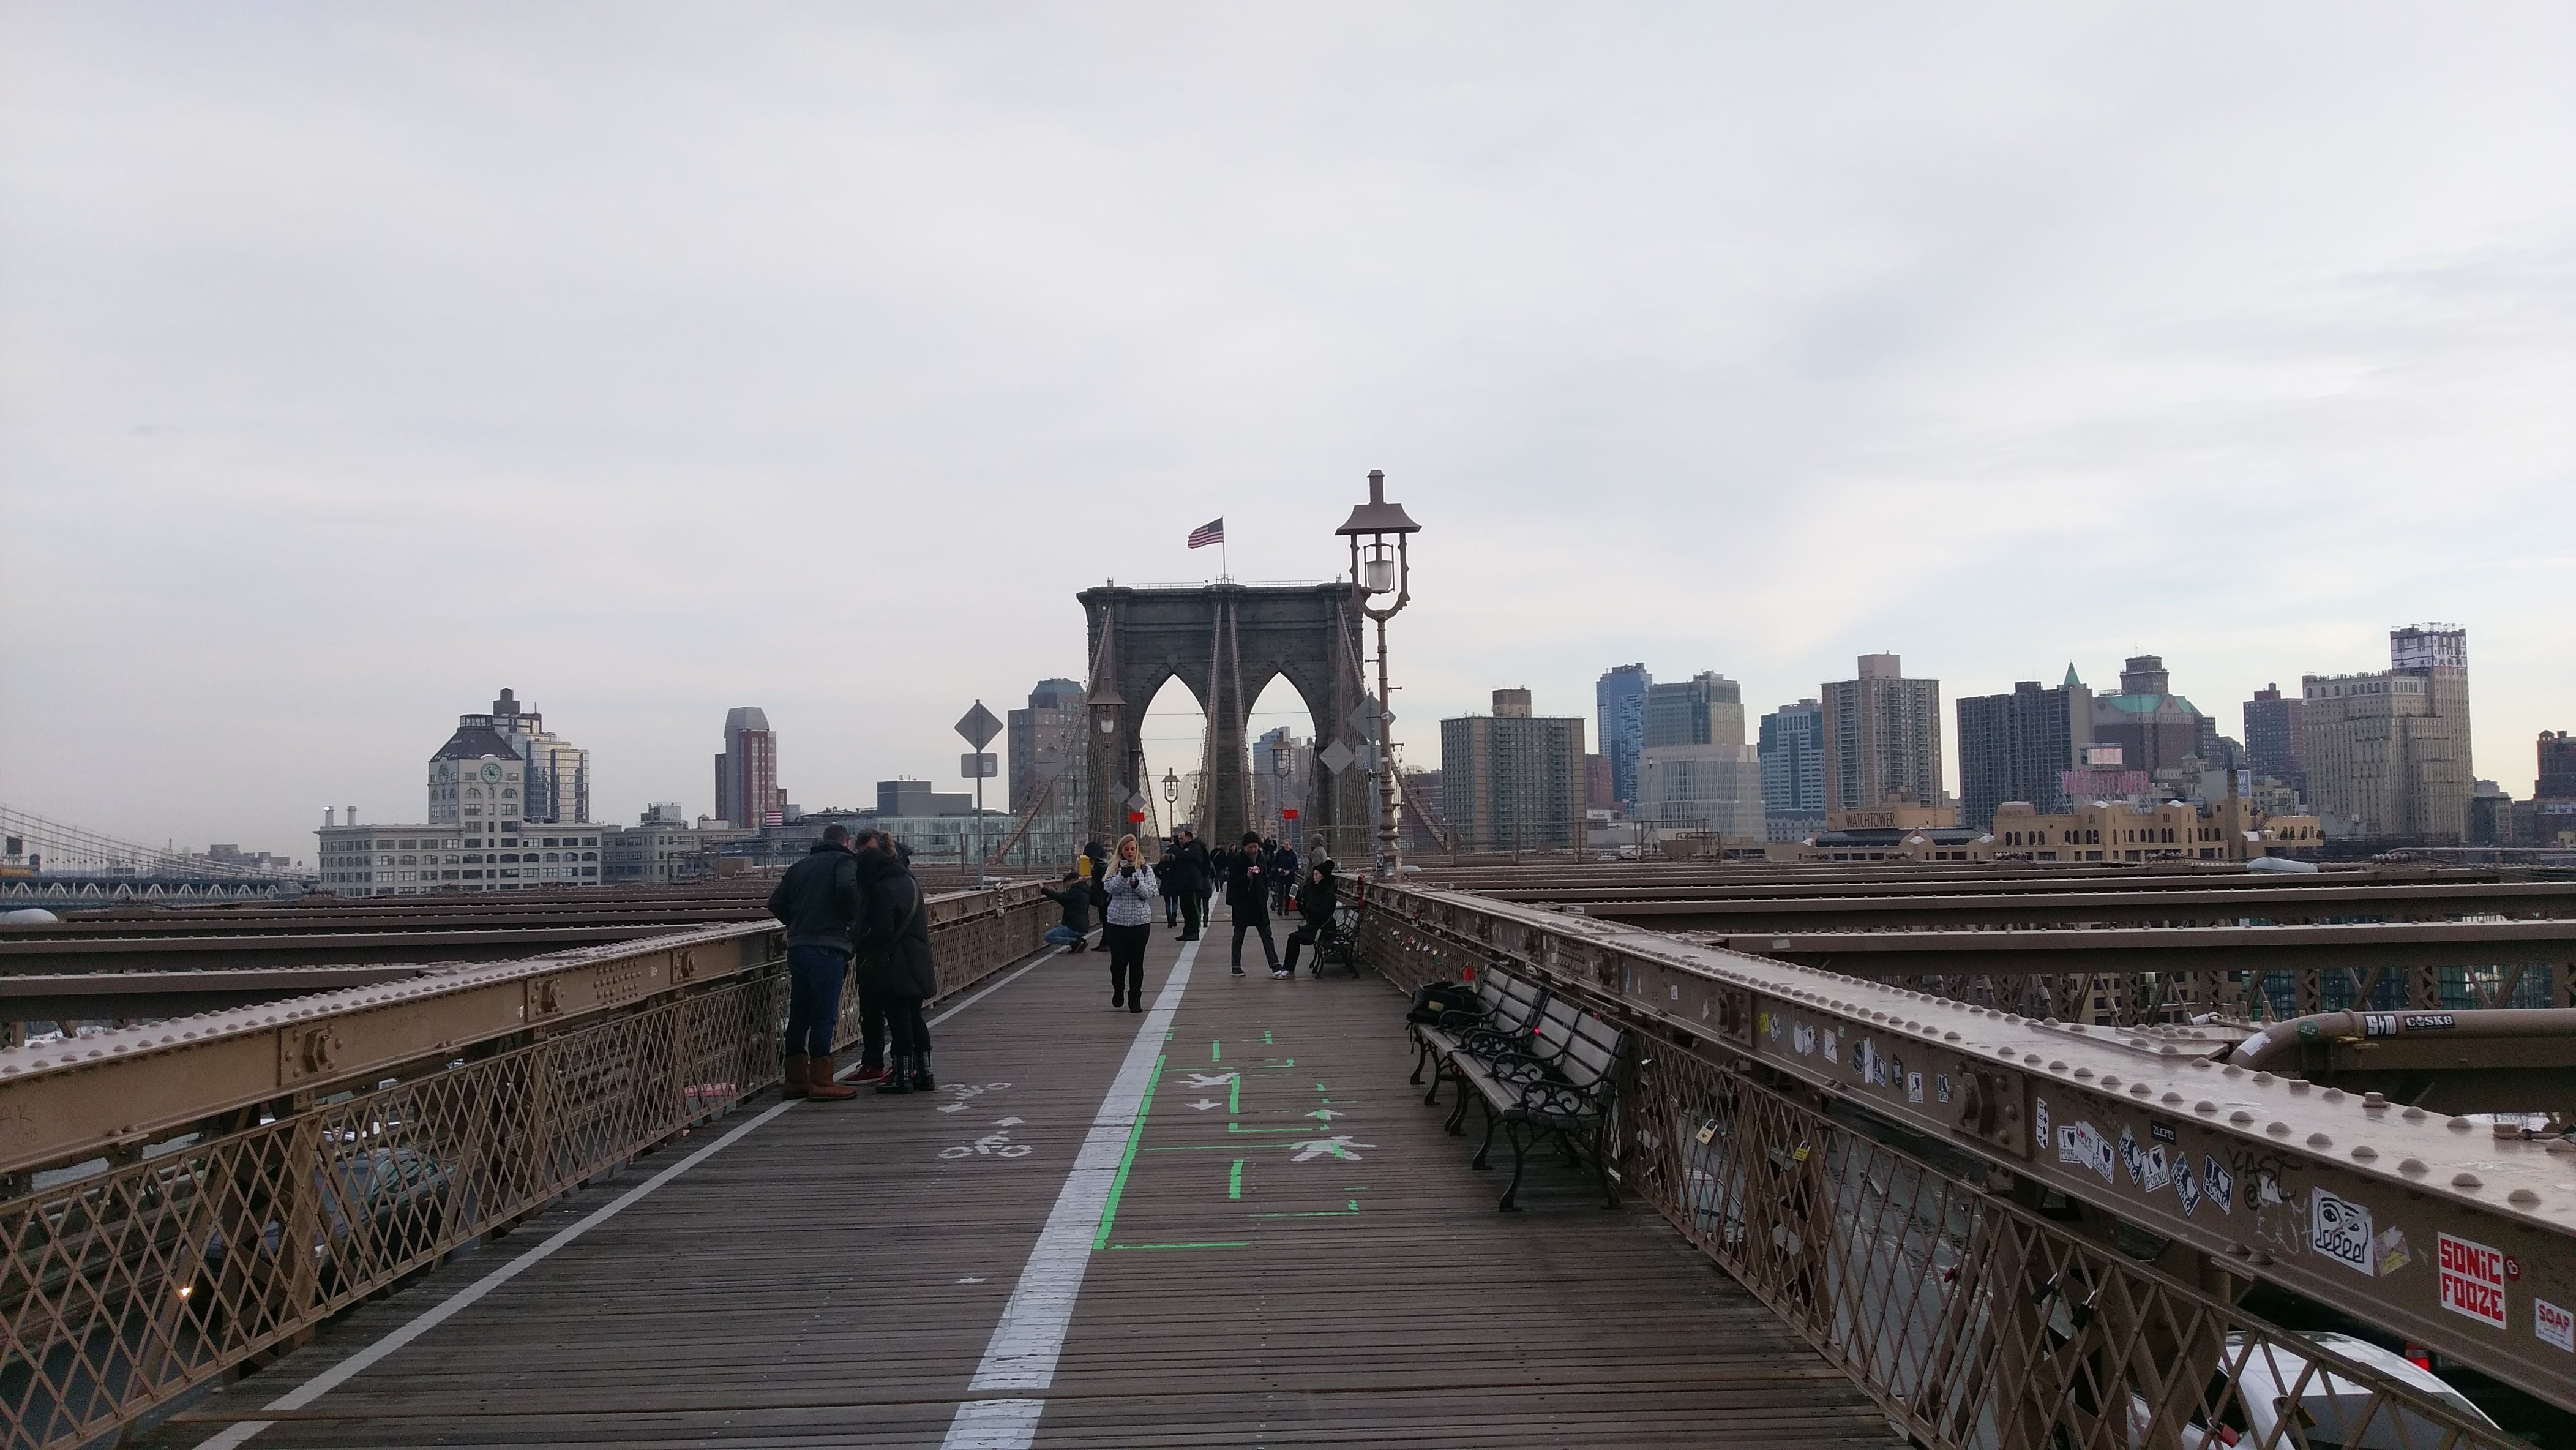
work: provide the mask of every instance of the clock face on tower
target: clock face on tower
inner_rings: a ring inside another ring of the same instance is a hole
[[[502,768],[498,763],[488,762],[482,766],[481,771],[482,778],[488,782],[500,781],[502,774]]]

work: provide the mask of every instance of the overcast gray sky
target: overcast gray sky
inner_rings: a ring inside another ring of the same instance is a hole
[[[2576,726],[2576,13],[2561,5],[1959,6],[0,5],[0,801],[133,837],[233,840],[306,858],[324,806],[417,820],[424,758],[505,684],[594,754],[598,814],[620,821],[654,798],[705,811],[723,711],[758,703],[783,734],[782,778],[802,805],[868,802],[877,777],[954,771],[952,719],[1083,667],[1078,587],[1209,573],[1183,535],[1223,514],[1238,578],[1328,578],[1336,527],[1375,466],[1425,527],[1394,653],[1412,759],[1435,763],[1437,719],[1526,684],[1544,711],[1586,713],[1602,667],[1725,671],[1767,709],[1887,648],[1956,697],[2162,652],[2181,691],[2227,722],[2265,681],[2383,666],[2390,625],[2448,619],[2471,629],[2477,772],[2528,793],[2536,729]]]

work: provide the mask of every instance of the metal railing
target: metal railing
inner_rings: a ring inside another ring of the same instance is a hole
[[[2520,1444],[2445,1402],[2328,1345],[2235,1307],[2246,1280],[2187,1247],[2089,1210],[1722,1051],[1573,973],[1540,964],[1545,944],[1525,937],[1510,964],[1629,1028],[1638,1046],[1616,1108],[1616,1170],[1624,1188],[1647,1201],[1873,1398],[1894,1426],[1932,1450],[2117,1450],[2184,1445],[2258,1450],[2333,1444],[2431,1450]],[[1374,905],[1362,918],[1363,948],[1380,971],[1404,988],[1468,975],[1495,961],[1494,946]]]
[[[780,936],[772,927],[744,926],[582,953],[586,972],[660,987],[564,1014],[562,1022],[449,1044],[394,1071],[351,1059],[363,1081],[318,1077],[263,1102],[210,1104],[186,1129],[149,1142],[123,1135],[55,1146],[52,1166],[19,1177],[47,1183],[0,1206],[0,1428],[9,1447],[71,1447],[138,1420],[197,1386],[291,1348],[328,1317],[730,1109],[779,1079],[779,1039],[787,998]],[[932,934],[944,994],[1035,952],[1051,913],[1030,887],[936,898]],[[397,1005],[389,1023],[380,996],[360,991],[303,999],[280,1043],[398,1035],[404,1010],[434,1033],[446,1023],[426,997]],[[563,1003],[573,991],[559,961],[517,965],[532,999]],[[0,1079],[0,1121],[20,1111],[49,1085],[26,1074]],[[187,1118],[187,1104],[133,1105],[135,1117],[167,1122]],[[857,1031],[856,991],[845,992],[839,1040]],[[477,991],[502,968],[475,969]],[[739,947],[728,967],[711,947]]]
[[[2519,963],[2442,966],[2364,962],[2353,965],[2181,972],[2165,971],[1909,973],[1899,970],[1902,958],[1875,960],[1855,952],[1827,969],[1964,1003],[2035,1018],[2121,1027],[2141,1027],[2182,1022],[2210,1013],[2225,1021],[2256,1023],[2340,1010],[2439,1011],[2576,1006],[2576,985],[2566,964]]]

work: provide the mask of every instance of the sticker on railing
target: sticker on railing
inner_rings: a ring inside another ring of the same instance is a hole
[[[2201,1201],[2202,1192],[2199,1180],[2192,1170],[2190,1154],[2177,1154],[2173,1180],[2174,1188],[2186,1219],[2192,1218]]]
[[[2034,1098],[2034,1128],[2039,1148],[2044,1152],[2052,1145],[2053,1139],[2049,1105],[2045,1098]]]
[[[2093,1170],[2108,1183],[2113,1180],[2114,1150],[2112,1143],[2090,1121],[2081,1121],[2057,1129],[2059,1161]]]
[[[2543,1342],[2562,1351],[2576,1352],[2576,1315],[2566,1308],[2534,1298],[2535,1334]]]
[[[2141,1171],[2141,1185],[2144,1191],[2151,1193],[2162,1191],[2171,1180],[2167,1148],[2160,1142],[2146,1152]]]
[[[2223,1212],[2231,1213],[2235,1192],[2235,1180],[2231,1171],[2224,1167],[2214,1155],[2205,1156],[2201,1179],[2203,1190],[2214,1206]]]
[[[2501,1329],[2508,1327],[2506,1279],[2507,1271],[2506,1255],[2493,1248],[2443,1232],[2438,1243],[2439,1299],[2443,1308]]]
[[[2371,1251],[2374,1234],[2371,1211],[2366,1205],[2343,1199],[2319,1187],[2310,1192],[2311,1242],[2316,1251],[2365,1276],[2375,1276],[2375,1266]]]
[[[2142,1170],[2145,1156],[2138,1143],[2133,1128],[2124,1125],[2117,1144],[2118,1157],[2132,1186],[2138,1186],[2142,1178]]]

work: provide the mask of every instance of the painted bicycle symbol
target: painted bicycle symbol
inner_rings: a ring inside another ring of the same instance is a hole
[[[967,1144],[958,1145],[940,1150],[937,1156],[944,1160],[960,1160],[978,1156],[1013,1158],[1024,1156],[1032,1151],[1032,1145],[1014,1142],[1008,1129],[1022,1124],[1023,1120],[1015,1116],[999,1120],[995,1130]]]

